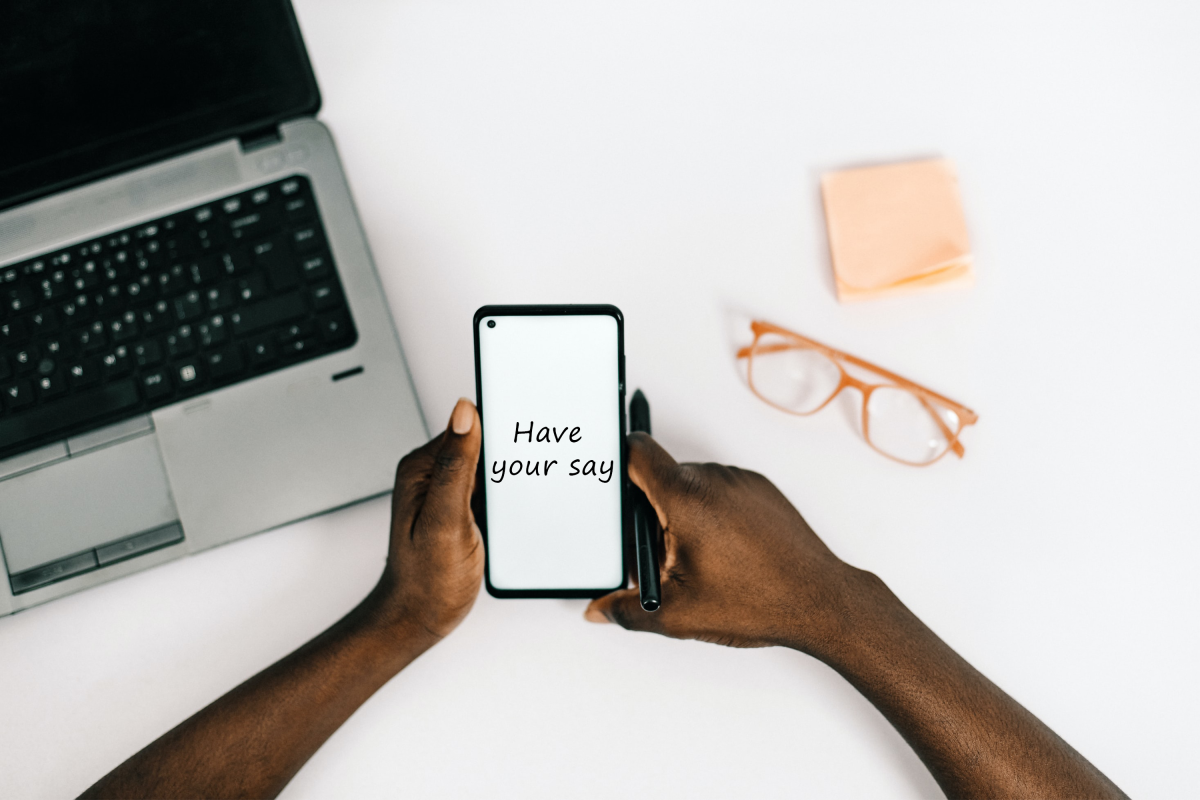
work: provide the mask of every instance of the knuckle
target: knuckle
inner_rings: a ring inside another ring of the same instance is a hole
[[[707,505],[713,493],[712,469],[719,465],[707,464],[685,464],[680,466],[678,473],[678,486],[680,494],[689,500],[701,505]]]
[[[612,622],[627,630],[632,630],[636,629],[631,616],[629,608],[625,603],[619,602],[615,602],[610,605],[607,610],[607,614]]]
[[[443,452],[438,454],[435,460],[436,467],[435,472],[435,478],[438,484],[452,483],[457,481],[466,468],[466,460],[460,452]]]
[[[400,478],[425,473],[431,468],[431,446],[436,439],[409,452],[399,460],[396,470],[396,478]]]

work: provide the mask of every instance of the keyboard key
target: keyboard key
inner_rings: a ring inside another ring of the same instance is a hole
[[[204,356],[210,375],[214,381],[221,381],[240,374],[244,371],[245,367],[241,354],[236,346],[231,346],[209,353]]]
[[[0,419],[0,451],[70,428],[84,421],[105,418],[136,405],[139,399],[136,387],[132,380],[122,380],[82,392],[76,393],[31,409],[22,414],[8,415]],[[10,393],[5,389],[0,391],[7,403],[10,399]],[[31,391],[26,384],[25,391]]]
[[[172,395],[173,391],[169,375],[166,369],[160,368],[141,374],[141,380],[143,391],[149,401],[154,401],[163,399]]]
[[[194,284],[200,285],[209,283],[219,278],[224,271],[215,259],[211,258],[203,258],[191,264],[188,268],[188,272]]]
[[[281,329],[277,335],[277,339],[280,344],[285,344],[299,339],[311,337],[316,331],[316,326],[310,321],[306,320],[301,322],[286,325]]]
[[[103,375],[103,360],[99,357],[92,357],[71,363],[67,367],[67,376],[72,388],[78,390],[98,383]]]
[[[267,286],[264,276],[260,274],[252,274],[238,281],[236,285],[236,290],[237,300],[242,303],[253,303],[263,298],[267,293]]]
[[[314,337],[308,337],[310,338],[296,339],[280,345],[279,352],[282,357],[288,359],[294,359],[302,357],[313,351],[317,348],[319,340]]]
[[[134,281],[125,285],[125,295],[128,302],[132,304],[139,304],[144,301],[150,299],[150,295],[145,291],[146,287],[139,281]],[[148,280],[148,276],[145,276]]]
[[[230,236],[236,240],[251,240],[270,232],[278,226],[278,222],[275,210],[269,206],[260,206],[251,211],[247,208],[247,212],[229,220]]]
[[[39,354],[36,348],[32,347],[26,347],[13,353],[13,359],[17,374],[30,372],[35,369],[38,359]]]
[[[278,291],[284,291],[295,287],[299,281],[299,273],[290,253],[287,248],[284,238],[280,236],[260,242],[252,248],[257,266],[265,271],[270,281],[271,287]]]
[[[307,311],[303,298],[298,292],[288,294],[273,298],[234,312],[230,316],[233,332],[239,336],[278,325],[304,315]]]
[[[168,303],[164,300],[154,302],[154,306],[141,310],[140,315],[140,320],[143,331],[147,333],[151,333],[164,330],[170,327],[172,321],[170,316]]]
[[[159,273],[155,279],[161,295],[165,296],[177,294],[187,288],[189,280],[189,276],[183,265],[177,264],[166,270]]]
[[[74,331],[71,337],[76,350],[80,352],[92,352],[103,348],[107,343],[104,324],[98,321],[88,327]]]
[[[0,354],[0,382],[9,380],[12,374],[12,370],[7,358]],[[0,408],[4,407],[1,404]]]
[[[0,323],[0,347],[7,345],[13,345],[19,343],[23,343],[27,336],[25,319],[18,318],[7,322]]]
[[[122,345],[102,357],[106,373],[109,378],[123,377],[133,372],[133,359],[128,348]]]
[[[167,353],[173,359],[196,351],[196,335],[191,325],[182,325],[166,337]]]
[[[21,380],[0,387],[0,396],[3,400],[5,408],[11,410],[22,408],[33,402],[33,391],[30,382]]]
[[[204,312],[204,305],[202,301],[200,292],[196,290],[192,290],[174,300],[174,308],[176,317],[179,321],[184,322],[193,320],[201,316]]]
[[[274,343],[269,335],[262,335],[251,339],[248,343],[249,360],[252,366],[257,367],[265,366],[276,359],[276,351]]]
[[[337,306],[341,297],[333,283],[324,283],[313,287],[310,291],[310,296],[314,310],[321,311]]]
[[[71,287],[76,291],[84,291],[95,287],[100,284],[101,274],[94,260],[89,260],[70,271],[71,281]]]
[[[44,335],[58,329],[58,318],[53,308],[47,308],[31,314],[28,318],[31,330],[33,335],[38,336]]]
[[[331,268],[330,259],[327,254],[318,254],[302,259],[301,264],[301,271],[306,279],[311,280],[325,277],[330,274]]]
[[[284,201],[284,209],[289,221],[298,222],[308,220],[315,216],[315,211],[311,199],[305,196],[294,196]]]
[[[117,344],[125,342],[137,337],[139,333],[137,314],[131,310],[123,314],[120,318],[110,321],[108,332],[112,342]]]
[[[66,391],[66,384],[65,380],[60,372],[55,371],[47,375],[43,375],[37,378],[35,382],[40,400],[55,397]]]
[[[72,299],[65,302],[58,307],[59,312],[64,324],[71,324],[88,318],[89,307],[85,302],[81,304],[76,299]]]
[[[324,238],[318,226],[311,224],[296,228],[292,233],[292,242],[296,251],[302,253],[316,249],[324,244]]]
[[[200,359],[193,358],[178,362],[173,367],[176,384],[182,391],[190,392],[196,390],[203,383]]]
[[[70,288],[67,279],[67,273],[63,270],[55,270],[38,282],[43,300],[56,300],[68,293]]]
[[[220,255],[219,267],[228,275],[240,274],[251,268],[252,263],[249,257],[244,251],[238,249],[224,252]]]
[[[233,289],[227,285],[226,286],[212,287],[206,290],[205,297],[209,311],[223,311],[233,307],[235,301]]]
[[[225,228],[210,219],[207,224],[197,227],[192,234],[192,243],[202,251],[210,251],[221,247],[225,240]]]
[[[35,304],[35,296],[33,291],[29,286],[20,285],[7,291],[7,308],[14,312],[21,312],[31,309]]]
[[[163,360],[163,354],[162,349],[158,342],[154,340],[147,340],[134,345],[132,349],[133,357],[139,367],[153,366],[159,363]]]
[[[215,315],[196,326],[200,339],[200,346],[206,349],[223,344],[228,339],[228,330],[223,315]]]

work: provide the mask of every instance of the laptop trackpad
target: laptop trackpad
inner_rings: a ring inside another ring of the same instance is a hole
[[[138,438],[81,454],[40,469],[0,481],[0,539],[10,575],[174,522],[178,518],[154,432]]]

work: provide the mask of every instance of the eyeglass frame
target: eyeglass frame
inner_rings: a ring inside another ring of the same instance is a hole
[[[817,341],[771,323],[755,320],[750,323],[755,336],[752,343],[738,350],[737,359],[747,358],[747,381],[753,393],[767,404],[786,413],[798,416],[810,416],[822,410],[847,387],[858,389],[862,396],[862,436],[869,446],[885,457],[903,464],[920,467],[930,466],[952,451],[960,460],[966,451],[958,438],[964,428],[977,422],[978,414],[961,404],[881,367]],[[911,393],[920,401],[940,428],[948,443],[947,448],[935,458],[926,462],[908,461],[889,454],[872,442],[870,437],[868,405],[871,394],[878,388],[899,388]],[[837,387],[820,405],[810,411],[801,412],[786,408],[767,398],[755,387],[753,379],[753,357],[756,352],[780,352],[793,349],[812,349],[826,356],[838,369],[841,377]],[[854,378],[844,368],[842,361],[874,373],[893,382],[873,384]],[[759,340],[766,334],[776,334],[792,341],[774,346],[770,351],[758,350]],[[938,405],[955,413],[958,419],[957,429],[953,432],[933,406]]]

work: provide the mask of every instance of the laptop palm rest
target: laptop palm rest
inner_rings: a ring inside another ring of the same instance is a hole
[[[0,481],[0,537],[14,595],[182,540],[183,534],[153,429],[138,437],[78,454],[41,468]]]

